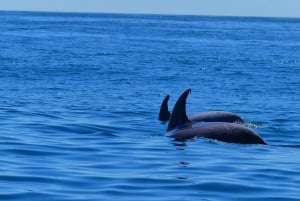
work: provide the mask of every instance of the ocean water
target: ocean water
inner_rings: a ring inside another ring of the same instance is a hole
[[[200,200],[300,200],[300,19],[190,16],[140,15],[4,12],[0,12],[0,190],[0,200],[45,201],[147,200],[151,201]],[[177,142],[165,136],[166,125],[157,120],[160,104],[166,93],[171,95],[169,107],[172,108],[179,95],[189,86],[192,90],[187,103],[188,113],[213,110],[224,110],[237,113],[245,119],[246,125],[256,131],[269,145],[238,145],[199,138],[183,142]]]

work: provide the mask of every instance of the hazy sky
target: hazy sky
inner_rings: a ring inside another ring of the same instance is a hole
[[[300,0],[0,0],[0,10],[8,10],[53,11],[89,12],[129,13],[142,13],[165,14],[185,14],[208,15],[220,15],[243,16],[264,16],[287,17],[300,17]]]

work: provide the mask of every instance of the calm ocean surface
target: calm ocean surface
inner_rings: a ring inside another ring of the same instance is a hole
[[[300,200],[300,19],[219,17],[139,15],[81,14],[13,12],[0,12],[0,170],[0,200],[56,201],[141,200],[157,201],[206,200]],[[240,145],[219,142],[200,138],[182,143],[176,142],[165,136],[166,125],[157,120],[160,103],[166,94],[171,94],[170,105],[171,109],[179,95],[188,87],[192,87],[187,106],[188,113],[212,110],[225,110],[235,112],[243,117],[247,125],[261,135],[270,145]]]

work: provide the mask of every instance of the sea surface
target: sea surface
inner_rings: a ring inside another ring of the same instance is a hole
[[[249,201],[300,200],[300,19],[193,16],[102,14],[23,12],[2,12],[0,17],[0,201],[81,201],[120,200],[166,201],[199,200],[207,201],[224,200],[244,200]],[[245,125],[256,131],[269,145],[238,145],[200,138],[178,143],[165,135],[167,124],[159,122],[157,118],[161,102],[167,93],[171,95],[169,106],[171,110],[181,93],[188,88],[193,89],[187,100],[188,114],[202,111],[223,110],[234,112],[242,116],[246,121]]]

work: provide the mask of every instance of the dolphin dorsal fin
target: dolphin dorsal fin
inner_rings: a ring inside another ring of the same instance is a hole
[[[159,114],[159,118],[157,118],[161,121],[165,122],[169,120],[171,114],[170,113],[168,109],[168,101],[170,97],[168,94],[164,99],[161,105],[160,111]]]
[[[189,119],[187,118],[186,111],[186,100],[189,94],[190,92],[191,94],[191,90],[190,88],[186,90],[185,90],[178,99],[173,109],[168,126],[167,131],[169,131],[180,125],[185,124],[183,123],[189,122]]]

